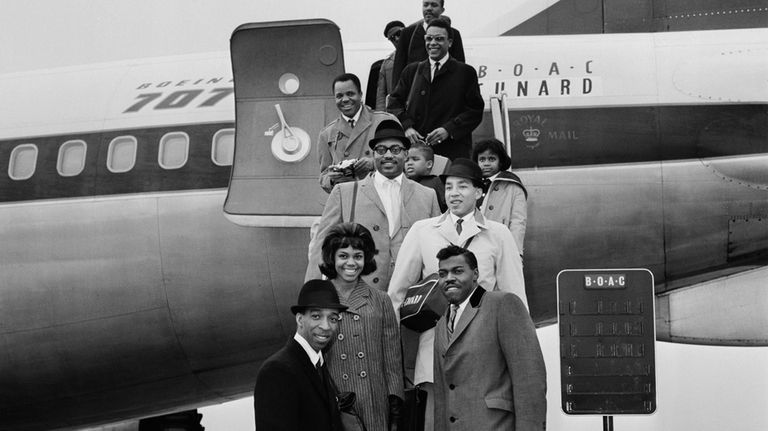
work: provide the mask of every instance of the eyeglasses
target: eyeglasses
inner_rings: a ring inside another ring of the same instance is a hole
[[[384,155],[389,151],[390,152],[394,155],[398,155],[402,152],[406,150],[406,148],[399,146],[388,147],[382,146],[377,146],[373,148],[374,152],[378,154],[383,156]]]
[[[400,30],[398,30],[386,38],[391,41],[392,41],[400,37],[402,31]]]
[[[426,42],[430,42],[435,41],[439,43],[440,43],[444,42],[447,38],[444,36],[434,36],[426,35],[424,38]]]

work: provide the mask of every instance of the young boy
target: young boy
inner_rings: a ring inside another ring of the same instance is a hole
[[[473,144],[472,159],[480,166],[483,177],[483,195],[478,202],[478,206],[482,214],[487,218],[501,223],[507,226],[513,235],[522,256],[527,217],[527,191],[518,176],[508,171],[512,160],[506,152],[502,143],[495,139],[486,139]]]
[[[408,158],[405,165],[405,173],[406,177],[423,185],[434,189],[437,196],[438,202],[440,209],[443,213],[447,210],[444,193],[444,186],[441,180],[436,175],[431,175],[431,171],[434,163],[434,153],[432,148],[421,143],[412,145],[408,152]]]

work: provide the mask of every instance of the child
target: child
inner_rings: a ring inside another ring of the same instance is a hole
[[[527,191],[518,176],[506,170],[511,166],[511,159],[506,152],[502,143],[495,139],[486,139],[473,144],[472,158],[480,167],[484,178],[483,185],[483,195],[478,202],[478,206],[482,214],[489,219],[505,224],[513,235],[522,256],[527,216]]]
[[[441,180],[436,175],[431,175],[431,171],[434,163],[434,153],[432,148],[426,145],[418,143],[413,145],[408,152],[408,158],[405,165],[405,173],[406,177],[423,185],[434,189],[437,196],[439,207],[443,213],[447,210],[444,193],[444,186]]]

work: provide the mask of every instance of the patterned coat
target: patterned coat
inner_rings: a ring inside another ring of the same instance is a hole
[[[490,185],[480,210],[487,219],[496,221],[505,225],[509,228],[522,255],[527,221],[527,191],[518,177],[514,174],[503,170]]]
[[[354,220],[350,220],[355,182],[342,183],[333,189],[327,201],[318,225],[317,232],[309,243],[309,261],[304,281],[322,277],[318,267],[322,262],[322,243],[330,228],[337,223],[354,221],[361,224],[370,230],[378,251],[376,258],[377,270],[362,278],[371,286],[382,291],[386,291],[399,249],[407,232],[416,221],[438,215],[440,211],[434,191],[406,178],[402,178],[401,193],[402,204],[399,223],[400,227],[390,238],[388,219],[382,202],[375,188],[373,174],[357,183],[359,187],[356,199]]]
[[[359,278],[358,282],[347,300],[342,299],[341,303],[350,307],[342,313],[337,338],[325,355],[329,371],[340,391],[351,391],[356,393],[357,399],[356,406],[368,431],[387,431],[389,410],[388,395],[395,395],[403,399],[402,358],[399,331],[399,325],[387,294],[371,287]]]
[[[435,328],[434,362],[435,366],[435,430],[478,431],[510,430],[515,431],[544,431],[546,419],[546,370],[534,325],[524,304],[516,296],[501,292],[487,292],[479,286],[470,297],[470,301],[455,324],[454,334],[448,336],[446,314],[439,320]]]

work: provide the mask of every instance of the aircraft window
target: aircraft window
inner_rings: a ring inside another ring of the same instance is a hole
[[[8,172],[9,176],[14,180],[25,180],[29,178],[34,174],[36,167],[36,163],[38,152],[38,147],[34,144],[23,144],[14,148],[11,154]]]
[[[60,146],[57,163],[57,170],[60,175],[66,177],[75,176],[81,173],[85,166],[85,159],[87,148],[87,144],[81,140],[72,140],[64,143]]]
[[[107,159],[107,166],[110,171],[114,173],[121,173],[129,171],[134,167],[136,158],[137,146],[137,139],[132,136],[120,136],[115,138],[110,142]]]
[[[158,155],[158,161],[161,167],[165,169],[178,169],[185,165],[188,157],[189,137],[185,132],[172,132],[165,135],[161,138]]]
[[[217,131],[213,138],[212,147],[212,152],[211,156],[214,163],[219,166],[231,166],[233,162],[234,143],[235,131],[234,127],[228,129],[224,129]]]

